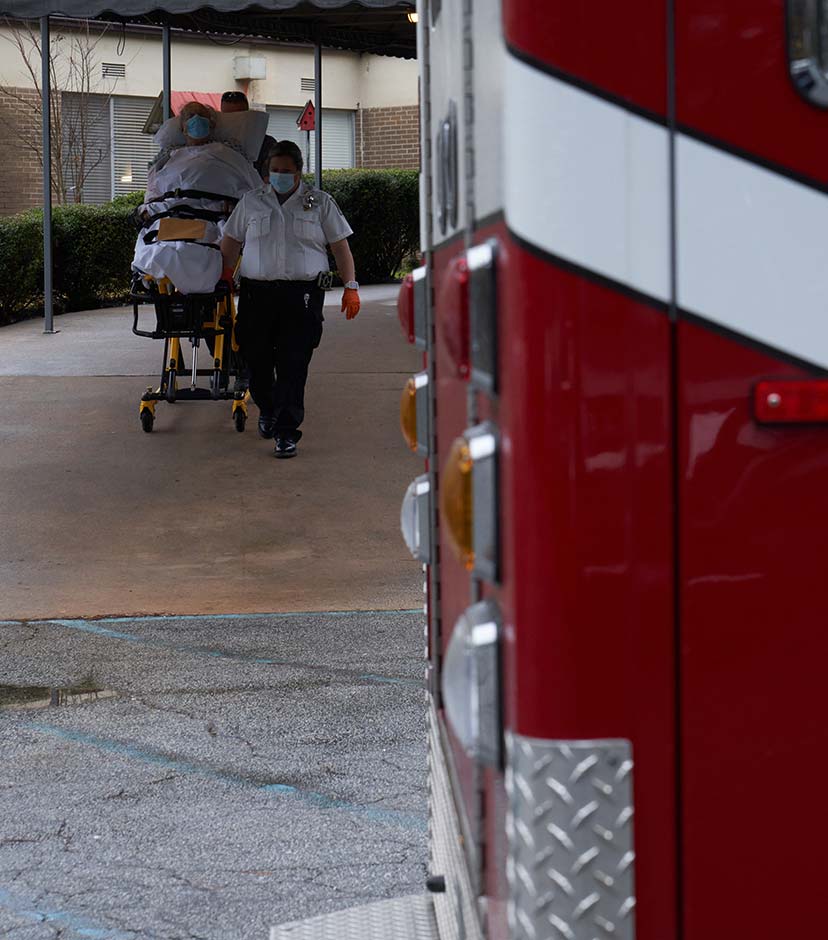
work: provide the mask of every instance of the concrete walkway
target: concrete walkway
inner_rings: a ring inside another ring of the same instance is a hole
[[[160,403],[153,434],[143,434],[138,421],[138,399],[161,367],[162,343],[131,334],[132,312],[126,308],[66,315],[55,320],[60,333],[44,337],[41,322],[31,321],[0,329],[0,618],[17,619],[159,613],[224,613],[351,609],[408,609],[422,604],[421,576],[398,536],[399,505],[407,484],[422,468],[405,448],[398,430],[398,399],[406,376],[420,367],[420,355],[403,342],[396,319],[396,287],[365,288],[364,307],[356,321],[346,322],[336,306],[327,307],[325,336],[311,366],[304,437],[297,460],[275,461],[270,443],[257,438],[254,407],[245,434],[234,431],[228,402]]]

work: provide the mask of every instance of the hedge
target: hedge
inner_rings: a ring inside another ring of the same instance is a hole
[[[136,234],[129,217],[134,207],[143,201],[143,193],[131,193],[102,206],[82,205],[55,206],[53,214],[55,312],[85,309],[123,301],[128,294],[130,268]],[[417,171],[408,170],[332,170],[323,172],[323,188],[335,198],[355,233],[350,239],[358,279],[364,284],[388,280],[397,274],[408,256],[418,249],[419,239]],[[43,253],[42,248],[42,210],[32,210],[0,220],[0,325],[42,310]]]
[[[332,170],[323,172],[323,190],[331,194],[339,205],[355,234],[349,240],[354,258],[357,278],[361,283],[374,283],[387,280],[397,273],[406,258],[419,248],[419,184],[417,170]],[[312,177],[306,177],[306,182],[312,183]]]

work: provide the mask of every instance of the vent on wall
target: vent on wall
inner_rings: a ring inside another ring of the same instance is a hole
[[[112,63],[102,62],[102,78],[118,78],[125,77],[125,71],[126,67],[124,63]]]
[[[304,78],[304,77],[300,79],[300,89],[302,93],[309,93],[313,94],[315,90],[315,80],[312,78]]]

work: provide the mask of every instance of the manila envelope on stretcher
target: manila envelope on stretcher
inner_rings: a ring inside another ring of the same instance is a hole
[[[206,220],[196,219],[165,218],[160,220],[157,232],[156,241],[173,241],[187,239],[201,240],[205,238],[207,224]]]

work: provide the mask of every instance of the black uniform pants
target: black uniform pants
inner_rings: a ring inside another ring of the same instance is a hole
[[[324,293],[313,281],[257,281],[243,278],[241,282],[236,333],[242,353],[250,372],[250,389],[252,397],[263,417],[272,417],[275,421],[275,433],[298,439],[302,436],[298,429],[304,418],[304,391],[313,350],[320,344],[322,334]]]

